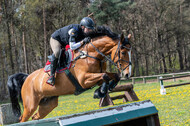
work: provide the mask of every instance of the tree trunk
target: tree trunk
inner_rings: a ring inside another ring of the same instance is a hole
[[[10,20],[12,20],[12,15],[9,15],[8,12],[8,1],[6,0],[4,0],[3,9],[5,15],[5,19],[7,19],[6,24],[8,39],[8,44],[9,54],[11,69],[11,73],[14,73],[15,72],[14,67],[13,59],[12,52],[12,44],[10,43],[12,43],[11,39],[12,35],[11,37],[10,26]]]
[[[182,51],[181,44],[178,32],[176,35],[176,46],[177,50],[176,48],[179,58],[178,60],[180,65],[180,70],[183,70],[184,68],[183,62],[183,58]]]
[[[0,50],[2,54],[1,53],[0,58],[3,60],[0,60],[1,68],[2,66],[1,72],[2,78],[1,83],[2,81],[2,87],[1,94],[3,94],[3,97],[4,99],[7,94],[8,96],[8,92],[6,86],[7,86],[6,83],[7,78],[8,80],[7,76],[4,75],[8,75],[8,71],[6,70],[8,70],[7,65],[8,63],[7,62],[5,50],[5,45],[3,44],[0,45]]]
[[[12,43],[14,40],[14,44],[13,48],[14,46],[15,60],[16,64],[15,68],[16,72],[19,72],[19,69],[18,64],[19,64],[18,60],[19,60],[17,48],[17,39],[16,34],[14,30],[13,22],[11,22],[11,29],[12,39]]]
[[[162,58],[163,68],[163,72],[166,73],[167,73],[167,68],[165,58],[164,53],[162,53]]]
[[[46,63],[47,59],[47,37],[46,24],[46,15],[45,8],[45,4],[43,4],[43,23],[44,37],[44,63]]]
[[[23,48],[24,54],[24,59],[25,69],[25,73],[29,73],[28,66],[27,53],[27,51],[25,39],[25,26],[23,26],[22,37]]]
[[[134,69],[135,73],[135,76],[140,76],[139,64],[138,60],[139,62],[139,57],[135,48],[134,46],[133,50],[134,48],[134,52],[133,53],[134,55],[134,59],[133,63],[134,61],[133,65],[134,63],[134,67],[135,71]]]

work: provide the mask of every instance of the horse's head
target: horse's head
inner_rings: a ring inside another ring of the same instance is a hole
[[[129,42],[130,37],[131,39],[131,34],[127,35],[129,36],[125,38],[123,34],[122,34],[118,43],[116,47],[115,45],[115,48],[113,48],[111,56],[112,60],[116,63],[118,67],[120,72],[123,73],[125,78],[129,78],[131,75],[131,58],[132,50],[131,52],[132,48],[130,43]]]

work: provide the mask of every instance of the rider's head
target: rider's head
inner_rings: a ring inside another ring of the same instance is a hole
[[[93,31],[94,27],[94,25],[95,25],[93,20],[89,17],[84,17],[81,21],[80,23],[81,27],[83,30],[84,34],[87,34]]]

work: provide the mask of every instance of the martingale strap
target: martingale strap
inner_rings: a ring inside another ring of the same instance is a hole
[[[65,73],[72,83],[76,88],[74,95],[78,95],[82,93],[87,90],[89,89],[86,89],[82,88],[82,87],[76,79],[69,70],[68,68],[66,71],[65,69]]]

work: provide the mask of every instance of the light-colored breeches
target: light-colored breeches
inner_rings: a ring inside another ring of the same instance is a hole
[[[50,45],[53,52],[56,58],[58,58],[60,49],[61,49],[61,44],[56,40],[51,37],[50,40]]]

